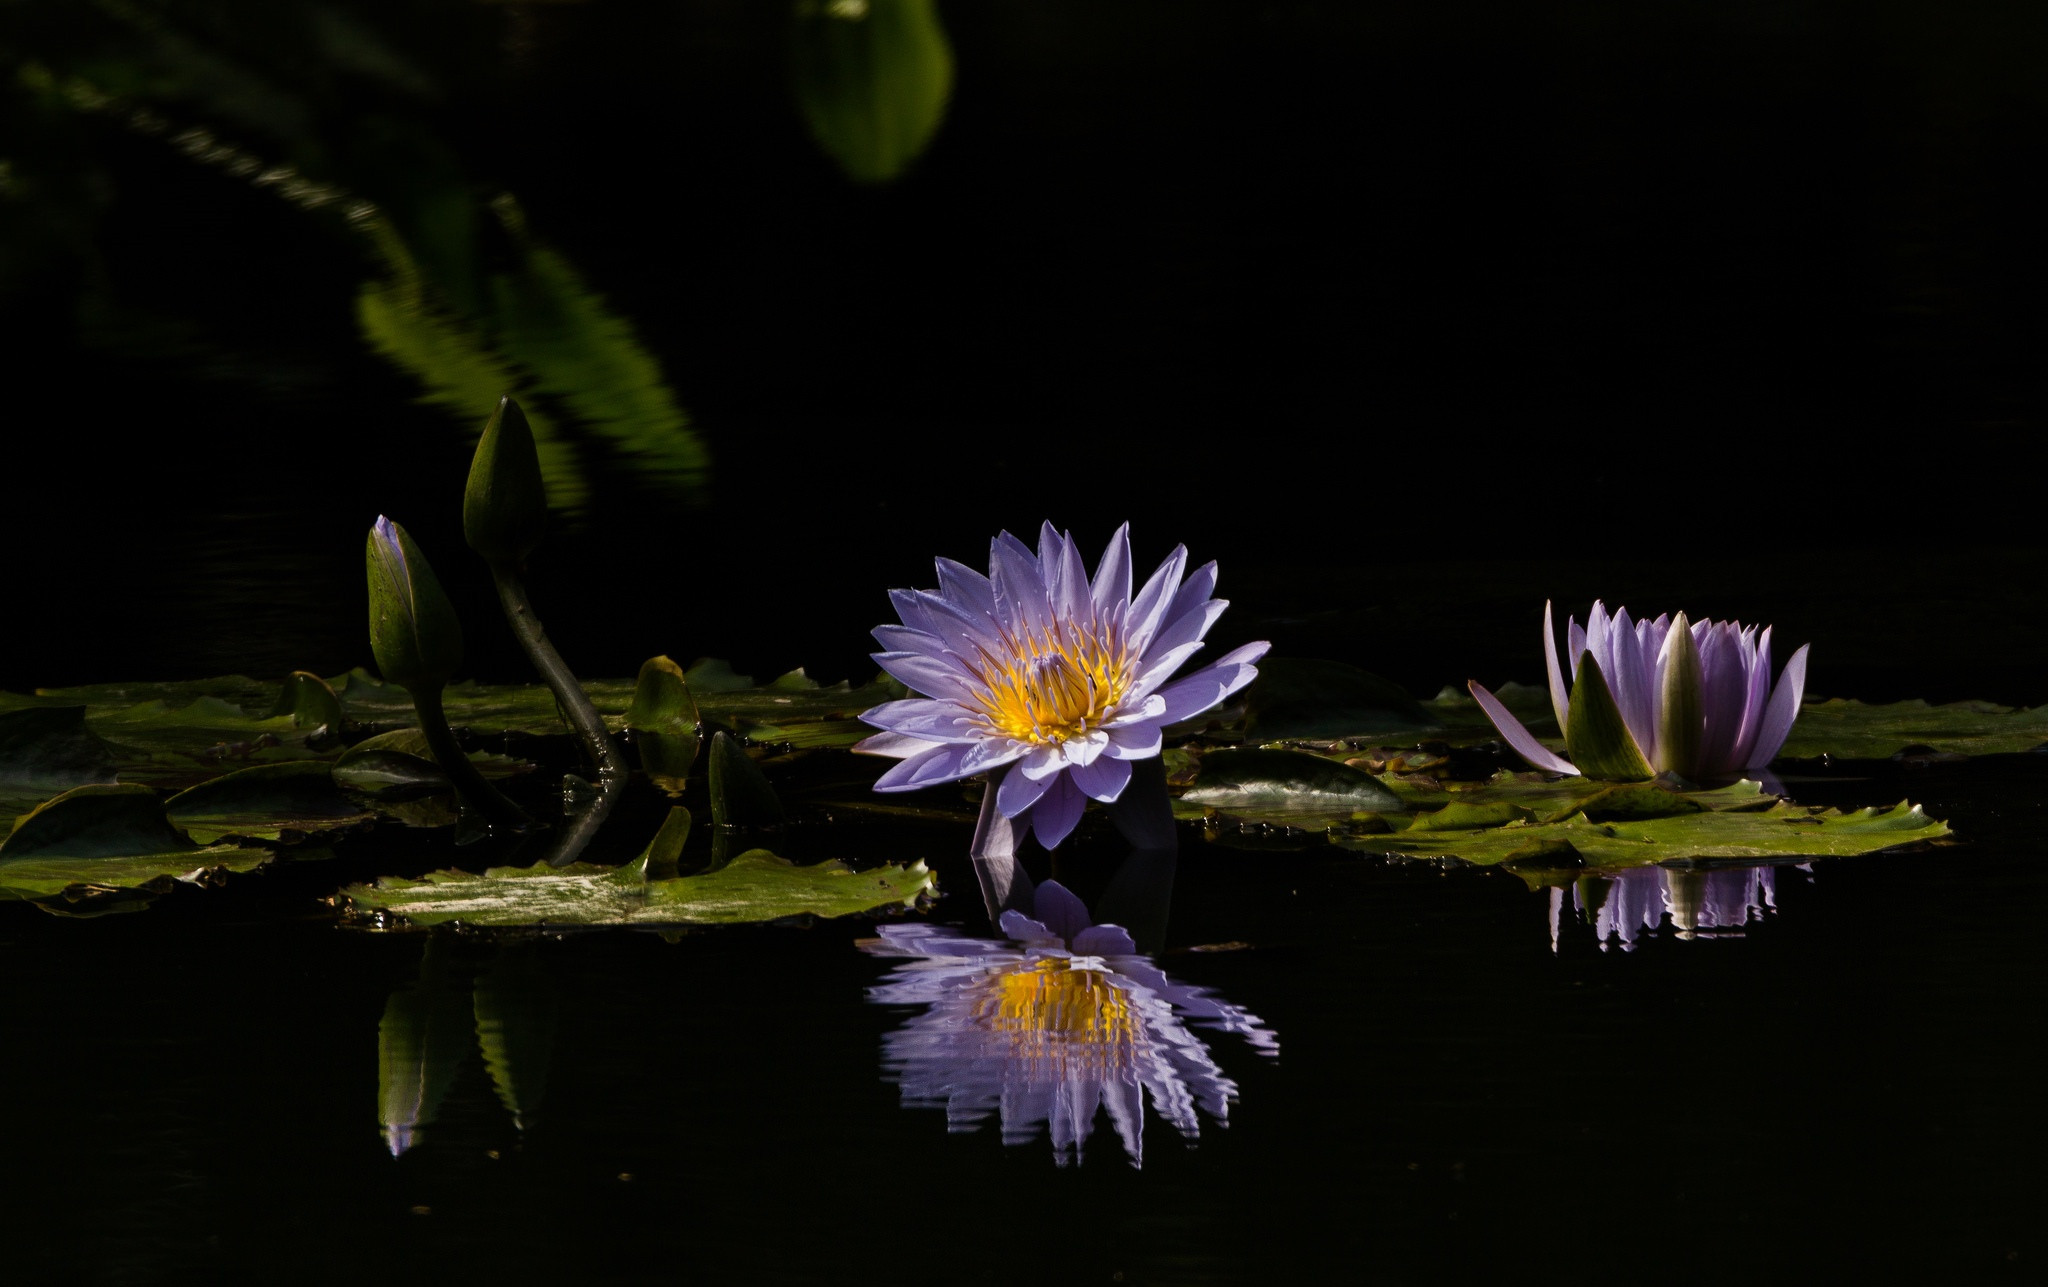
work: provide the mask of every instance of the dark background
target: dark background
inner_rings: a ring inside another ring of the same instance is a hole
[[[2041,701],[2038,480],[2048,213],[2048,16],[2027,4],[961,4],[939,10],[957,61],[953,102],[928,152],[892,185],[851,183],[806,133],[788,78],[788,10],[737,1],[691,4],[12,5],[0,21],[4,53],[374,200],[418,235],[464,223],[463,254],[492,261],[484,203],[506,190],[652,352],[714,462],[695,502],[624,455],[587,452],[594,501],[538,555],[531,585],[550,630],[586,674],[626,674],[650,653],[731,656],[743,671],[866,678],[866,629],[887,617],[886,587],[929,583],[932,554],[978,562],[994,530],[1061,523],[1094,549],[1127,517],[1148,567],[1176,540],[1222,564],[1224,646],[1251,637],[1381,670],[1423,695],[1470,677],[1535,679],[1542,600],[1776,621],[1781,645],[1814,642],[1813,688],[1832,695]],[[469,612],[473,665],[487,679],[525,676],[456,524],[456,496],[481,419],[415,403],[419,384],[369,350],[354,324],[353,293],[377,269],[339,214],[299,209],[134,127],[18,79],[5,93],[0,299],[14,326],[2,490],[15,521],[0,681],[13,686],[366,664],[360,540],[380,511],[408,524]]]

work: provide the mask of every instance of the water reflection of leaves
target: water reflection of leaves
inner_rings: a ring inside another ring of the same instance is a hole
[[[974,1130],[992,1114],[998,1115],[1005,1144],[1025,1143],[1047,1130],[1060,1166],[1078,1162],[1100,1111],[1105,1109],[1133,1167],[1141,1164],[1144,1103],[1191,1141],[1199,1136],[1198,1109],[1222,1124],[1239,1091],[1188,1024],[1237,1033],[1262,1054],[1277,1055],[1278,1038],[1248,1011],[1213,998],[1208,989],[1175,983],[1147,958],[1133,953],[1129,937],[1115,926],[1091,926],[1077,900],[1054,881],[1038,886],[1037,918],[1007,911],[1001,920],[1013,943],[974,939],[950,929],[921,924],[887,925],[861,946],[874,955],[904,960],[868,997],[875,1003],[924,1007],[885,1039],[884,1064],[908,1107],[944,1107],[950,1131]]]
[[[472,1051],[480,1049],[494,1090],[520,1132],[526,1131],[543,1098],[560,1020],[562,987],[541,960],[539,943],[504,944],[471,985],[443,942],[431,939],[423,952],[419,977],[393,991],[379,1025],[379,1078],[380,1118],[387,1147],[395,1158],[421,1142]]]

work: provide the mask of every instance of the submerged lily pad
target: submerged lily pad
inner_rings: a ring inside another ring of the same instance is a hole
[[[856,872],[836,860],[803,867],[758,848],[741,854],[719,870],[701,875],[649,881],[640,862],[618,869],[579,863],[563,867],[493,868],[480,876],[457,871],[435,872],[418,881],[389,877],[344,889],[339,896],[354,910],[390,913],[421,927],[451,922],[488,927],[729,924],[769,921],[803,914],[835,917],[899,905],[910,906],[935,888],[935,878],[922,862]]]

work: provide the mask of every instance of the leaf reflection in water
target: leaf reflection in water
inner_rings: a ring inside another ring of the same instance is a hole
[[[1253,1014],[1212,997],[1208,989],[1174,983],[1113,926],[1086,927],[1067,937],[1013,911],[1003,916],[1004,930],[1022,941],[1009,943],[971,938],[951,929],[920,924],[886,925],[862,947],[874,955],[905,960],[867,996],[874,1003],[925,1007],[884,1040],[884,1068],[908,1107],[945,1107],[951,1132],[972,1131],[995,1112],[1006,1144],[1025,1143],[1047,1128],[1060,1166],[1078,1162],[1101,1109],[1106,1109],[1131,1165],[1141,1166],[1144,1102],[1189,1140],[1199,1137],[1198,1108],[1222,1125],[1239,1090],[1188,1026],[1189,1022],[1238,1034],[1263,1055],[1277,1055],[1278,1038]],[[1055,883],[1040,886],[1039,912],[1048,921],[1048,901],[1079,902]],[[1114,955],[1085,955],[1069,949],[1069,942],[1123,948]]]
[[[1549,892],[1552,950],[1558,950],[1568,924],[1575,921],[1589,925],[1602,952],[1617,942],[1622,951],[1633,951],[1639,939],[1658,934],[1668,919],[1671,932],[1680,939],[1739,936],[1749,924],[1762,921],[1766,911],[1775,911],[1779,865],[1758,865],[1709,868],[1648,866],[1581,877],[1569,890],[1555,886]],[[1799,864],[1795,870],[1810,876],[1811,865]]]

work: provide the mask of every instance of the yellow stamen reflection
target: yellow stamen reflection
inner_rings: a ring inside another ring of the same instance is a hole
[[[995,974],[978,1018],[992,1030],[1009,1035],[1015,1057],[1059,1057],[1063,1060],[1085,1060],[1097,1068],[1121,1068],[1129,1064],[1143,1028],[1127,994],[1099,969],[1077,969],[1066,959],[1043,959]]]
[[[1115,632],[1093,623],[1060,622],[1041,634],[1005,635],[1006,648],[999,655],[984,651],[972,664],[986,687],[976,698],[994,732],[1013,739],[1038,743],[1060,743],[1086,734],[1114,714],[1130,683],[1127,650]]]

